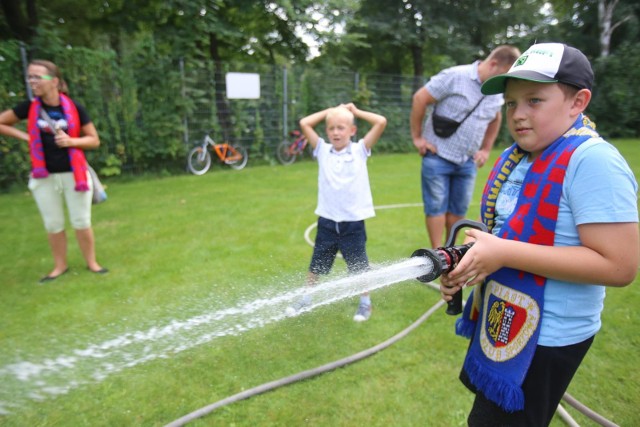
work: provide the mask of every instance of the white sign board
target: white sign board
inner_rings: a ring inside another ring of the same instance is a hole
[[[230,72],[226,74],[226,83],[227,99],[256,99],[260,98],[260,76],[256,73],[246,73]]]

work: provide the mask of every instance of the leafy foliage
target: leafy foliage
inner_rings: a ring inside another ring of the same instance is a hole
[[[596,80],[594,90],[594,97],[590,109],[596,123],[598,131],[605,137],[635,137],[640,135],[640,98],[635,89],[640,78],[640,46],[636,43],[630,43],[620,47],[614,54],[595,62],[595,68]]]
[[[12,106],[27,96],[23,79],[17,77],[23,76],[20,55],[20,44],[15,40],[0,43],[0,105]],[[28,150],[28,145],[21,141],[0,136],[0,188],[10,188],[16,185],[20,185],[24,187],[30,170]]]
[[[272,160],[273,149],[302,116],[337,103],[352,101],[386,115],[390,123],[377,149],[389,151],[411,150],[407,127],[411,96],[430,76],[444,68],[484,57],[496,44],[511,43],[523,50],[536,41],[562,41],[584,50],[596,69],[596,87],[590,110],[605,134],[638,136],[636,67],[629,67],[638,55],[640,5],[633,0],[618,0],[612,19],[617,25],[611,39],[611,59],[599,60],[598,3],[610,0],[588,0],[577,2],[530,0],[465,0],[443,1],[419,0],[310,0],[273,2],[264,0],[147,0],[136,2],[115,0],[94,5],[83,0],[47,2],[19,0],[12,9],[9,2],[0,2],[0,47],[0,104],[7,109],[26,97],[18,40],[8,38],[21,33],[28,58],[47,58],[59,64],[70,86],[71,95],[86,106],[99,131],[102,145],[88,157],[100,174],[110,176],[128,172],[181,170],[187,146],[212,129],[215,137],[248,146],[252,160]],[[0,189],[25,181],[29,169],[25,144],[0,137]],[[224,77],[227,71],[259,72],[262,96],[260,100],[227,100]],[[319,56],[313,59],[308,41],[319,44]],[[509,139],[503,129],[500,139]]]

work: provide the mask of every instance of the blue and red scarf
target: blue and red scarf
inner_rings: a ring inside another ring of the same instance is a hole
[[[32,167],[32,176],[35,178],[46,178],[49,174],[46,164],[40,130],[37,125],[38,120],[42,106],[41,100],[36,97],[31,103],[28,116],[27,128],[30,140],[29,144]],[[87,164],[83,150],[76,148],[68,148],[69,159],[75,182],[75,191],[89,191],[89,187],[87,181]],[[80,130],[81,126],[78,112],[74,103],[65,95],[61,93],[60,98],[62,110],[68,125],[67,133],[70,137],[75,138],[80,136]],[[54,128],[51,132],[55,132]]]
[[[524,409],[524,395],[521,387],[536,349],[544,303],[544,287],[547,279],[524,271],[502,268],[486,278],[483,284],[476,287],[470,295],[462,316],[456,323],[456,333],[473,339],[462,367],[472,385],[489,399],[509,413]],[[565,173],[571,157],[576,148],[587,140],[598,136],[593,123],[582,114],[567,132],[551,144],[532,164],[524,179],[521,192],[514,209],[501,228],[499,237],[541,245],[553,246],[556,224]],[[482,220],[490,230],[494,227],[495,204],[499,191],[506,179],[526,153],[513,143],[496,161],[483,192],[481,208]]]

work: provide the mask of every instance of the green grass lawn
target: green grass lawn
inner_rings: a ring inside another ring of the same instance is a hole
[[[198,337],[186,326],[179,338],[187,345],[183,352],[171,347],[160,357],[165,329],[260,298],[290,292],[303,284],[312,249],[304,239],[305,230],[315,222],[317,165],[306,160],[290,166],[249,166],[240,172],[215,167],[203,177],[187,175],[158,179],[146,178],[108,182],[109,201],[92,209],[99,261],[112,271],[106,276],[96,276],[86,270],[73,235],[69,235],[69,274],[43,286],[37,280],[51,269],[51,257],[41,221],[31,196],[26,192],[0,196],[0,407],[11,412],[0,416],[0,426],[161,426],[204,406],[253,387],[354,354],[382,342],[410,325],[440,299],[438,293],[411,279],[373,292],[374,314],[363,325],[352,321],[358,298],[349,298],[299,316],[194,343]],[[192,424],[250,426],[332,425],[464,426],[473,396],[456,380],[468,341],[453,335],[454,319],[440,310],[411,334],[393,346],[361,362],[220,409]],[[621,426],[640,425],[637,403],[640,396],[638,313],[640,291],[636,283],[626,288],[608,290],[602,329],[568,391],[576,398]],[[376,217],[367,221],[369,258],[374,265],[407,259],[415,249],[428,246],[421,206],[378,209]],[[419,158],[416,154],[374,155],[368,164],[376,206],[420,203]],[[150,345],[130,343],[131,352],[119,354],[115,373],[98,356],[74,370],[73,379],[48,367],[73,363],[63,358],[90,348],[113,363],[119,340],[135,341],[140,333],[159,337]],[[7,381],[9,369],[21,362],[23,371],[31,366],[32,378],[62,389],[38,389],[40,396],[27,397],[34,382]],[[640,177],[640,150],[637,139],[615,142]],[[480,191],[489,168],[481,169],[469,218],[477,218]],[[581,425],[596,425],[571,408],[567,409]],[[337,260],[335,275],[344,272],[344,262]],[[75,386],[70,380],[91,379]],[[565,425],[557,416],[553,426]]]

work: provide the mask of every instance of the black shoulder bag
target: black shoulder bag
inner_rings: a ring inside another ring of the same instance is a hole
[[[438,137],[447,138],[451,136],[456,132],[458,128],[477,108],[485,97],[483,95],[480,99],[474,108],[470,111],[467,114],[460,122],[454,120],[437,114],[435,105],[432,115],[432,119],[434,132]]]

